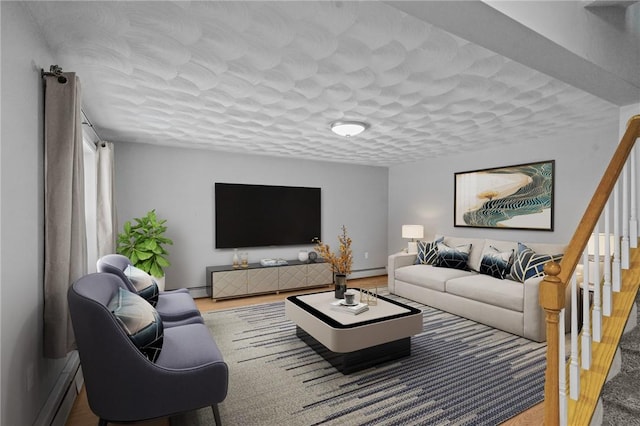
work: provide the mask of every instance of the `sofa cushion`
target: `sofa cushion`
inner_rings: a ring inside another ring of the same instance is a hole
[[[526,245],[537,253],[563,253],[566,251],[567,245],[565,244],[540,243],[539,243],[522,242]]]
[[[443,241],[443,237],[430,242],[422,241],[418,241],[417,244],[418,249],[415,264],[420,264],[433,265],[437,264],[438,258],[437,244]]]
[[[501,251],[490,245],[485,248],[480,267],[480,273],[494,277],[494,278],[503,279],[510,273],[514,255],[514,250]]]
[[[471,249],[469,255],[468,265],[469,269],[475,271],[479,271],[482,254],[485,244],[485,239],[481,238],[469,238],[448,236],[444,236],[443,243],[449,246],[449,247],[453,247],[465,244],[471,244]],[[436,235],[436,238],[442,237],[440,235]]]
[[[445,282],[449,279],[471,275],[477,275],[473,272],[447,268],[442,268],[430,265],[409,265],[395,270],[395,279],[401,281],[411,284],[439,291],[444,292],[445,288]]]
[[[546,243],[522,242],[522,243],[533,250],[537,253],[564,253],[567,246],[566,244]],[[511,240],[502,240],[486,239],[485,246],[492,246],[501,251],[507,251],[512,250],[517,251],[519,242]]]
[[[468,264],[470,249],[471,251],[472,244],[464,244],[453,247],[451,247],[443,243],[437,243],[438,257],[438,261],[437,266],[441,267],[465,270],[470,269]]]
[[[524,286],[520,283],[509,280],[502,280],[481,274],[476,274],[472,276],[462,277],[451,279],[446,282],[446,292],[458,296],[515,311],[523,312],[524,300]]]
[[[518,247],[511,270],[510,275],[507,277],[515,281],[523,282],[530,278],[541,276],[544,274],[544,266],[547,262],[552,261],[558,262],[562,259],[563,255],[559,254],[552,255],[548,254],[539,254],[523,243],[518,243]]]
[[[490,246],[496,249],[501,252],[512,251],[515,253],[518,247],[518,241],[497,240],[491,239],[487,239],[485,243],[485,248]],[[484,256],[484,251],[483,254]]]
[[[140,296],[122,288],[120,288],[108,305],[108,308],[114,315],[135,346],[151,361],[155,362],[161,352],[163,341],[163,325],[160,317],[156,309]]]
[[[154,308],[157,304],[159,295],[159,288],[155,280],[151,275],[140,269],[130,264],[123,272],[127,276],[139,295],[149,302]]]

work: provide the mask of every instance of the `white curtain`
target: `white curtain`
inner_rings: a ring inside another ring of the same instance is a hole
[[[114,188],[114,147],[112,142],[99,142],[97,150],[97,224],[98,256],[99,258],[107,254],[115,253],[117,232],[116,227]]]
[[[50,358],[64,358],[74,345],[74,340],[67,302],[67,292],[72,283],[87,272],[87,255],[84,196],[83,145],[81,123],[81,89],[79,80],[74,73],[62,73],[67,81],[61,83],[57,76],[45,76],[45,125],[44,134],[45,156],[45,196],[44,207],[45,213],[44,240],[44,356]]]

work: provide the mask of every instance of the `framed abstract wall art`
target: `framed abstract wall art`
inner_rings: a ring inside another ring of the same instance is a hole
[[[555,160],[496,168],[455,173],[454,180],[454,227],[469,227],[538,230],[553,231],[554,176]]]

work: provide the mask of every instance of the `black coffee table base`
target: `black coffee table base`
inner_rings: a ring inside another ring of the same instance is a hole
[[[298,326],[296,328],[296,335],[309,346],[313,349],[339,371],[344,374],[349,374],[355,372],[386,362],[409,356],[411,352],[411,342],[409,337],[352,352],[342,353],[337,353],[330,350],[320,343],[315,338]]]

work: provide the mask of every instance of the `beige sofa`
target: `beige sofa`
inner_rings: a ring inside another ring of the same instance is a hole
[[[388,286],[391,293],[533,340],[541,342],[546,340],[544,313],[539,304],[539,287],[542,277],[533,277],[521,282],[507,278],[501,279],[479,272],[483,255],[487,253],[486,249],[505,251],[513,250],[517,254],[518,242],[514,241],[453,237],[443,236],[443,243],[450,247],[471,244],[468,261],[468,270],[454,269],[424,264],[415,264],[417,254],[397,253],[388,257]],[[548,254],[553,255],[565,253],[566,245],[553,244],[523,243],[537,254]],[[568,318],[569,312],[566,308],[565,317]]]

